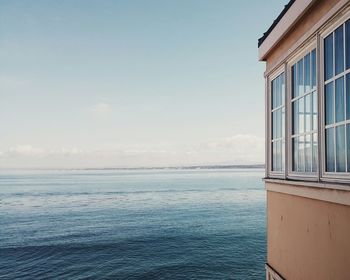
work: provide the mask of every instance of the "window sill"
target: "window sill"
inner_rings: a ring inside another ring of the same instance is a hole
[[[344,184],[324,182],[316,182],[306,181],[273,179],[269,178],[265,178],[266,188],[267,191],[275,192],[297,196],[307,198],[340,204],[350,206],[350,184]]]

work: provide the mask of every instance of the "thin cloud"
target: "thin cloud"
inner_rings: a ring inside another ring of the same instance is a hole
[[[99,115],[104,115],[108,114],[112,112],[112,108],[110,104],[103,102],[99,102],[98,104],[94,105],[91,109],[92,112]]]
[[[41,148],[30,145],[21,145],[0,151],[0,168],[19,167],[49,167],[54,168],[97,167],[101,168],[110,167],[170,166],[175,166],[211,164],[258,164],[264,162],[264,138],[253,135],[247,135],[239,134],[233,136],[222,138],[196,145],[179,145],[169,143],[162,145],[151,145],[133,144],[120,146],[117,143],[113,146],[108,147],[104,146],[82,149],[74,147],[63,147]]]
[[[41,156],[46,153],[45,152],[43,149],[32,147],[34,146],[28,145],[19,145],[15,147],[13,147],[4,152],[0,152],[2,153],[0,155],[5,156],[14,157],[19,156],[19,157],[23,156],[26,157],[30,157],[35,156],[33,157]]]
[[[209,142],[207,146],[208,149],[215,152],[217,154],[217,158],[221,158],[226,160],[230,160],[236,164],[243,164],[260,163],[264,162],[264,152],[265,148],[264,146],[265,141],[263,137],[259,137],[255,135],[243,134],[240,134],[229,137],[216,140],[218,141]]]

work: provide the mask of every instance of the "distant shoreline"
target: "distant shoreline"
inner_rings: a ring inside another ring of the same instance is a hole
[[[105,170],[187,170],[210,169],[261,169],[265,168],[265,164],[254,164],[252,165],[202,165],[180,166],[157,167],[117,167],[95,168],[1,168],[0,170],[68,170]]]

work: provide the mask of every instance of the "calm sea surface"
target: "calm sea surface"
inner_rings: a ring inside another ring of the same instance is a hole
[[[247,170],[229,169],[231,170],[175,170],[111,171],[0,171],[0,279],[206,279],[264,279],[264,265],[266,256],[265,207],[265,193],[261,179],[264,175],[262,170],[253,169]]]

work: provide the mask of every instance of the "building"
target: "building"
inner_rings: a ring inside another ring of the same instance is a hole
[[[266,269],[267,279],[330,280],[350,280],[350,1],[338,0],[291,0],[272,25],[258,42],[259,60],[266,62],[265,80],[266,116],[266,173],[265,184],[267,192],[267,260]]]

